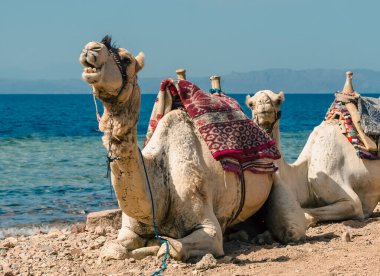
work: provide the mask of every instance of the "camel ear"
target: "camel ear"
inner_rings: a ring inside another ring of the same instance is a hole
[[[251,104],[252,105],[250,100],[251,98],[249,94],[246,96],[246,98],[245,103],[247,107],[251,108]]]
[[[136,61],[136,73],[141,70],[144,66],[145,62],[145,56],[143,52],[141,52],[135,57]]]
[[[283,103],[285,99],[285,97],[284,92],[282,91],[280,91],[278,95],[278,100],[282,101],[280,102]]]

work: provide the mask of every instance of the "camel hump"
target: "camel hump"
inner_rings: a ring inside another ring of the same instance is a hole
[[[348,96],[355,96],[355,92],[352,84],[353,72],[351,71],[347,71],[346,74],[346,81],[343,88],[342,93]]]

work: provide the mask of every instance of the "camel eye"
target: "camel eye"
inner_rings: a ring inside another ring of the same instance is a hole
[[[123,58],[123,61],[126,66],[130,65],[131,64],[131,60],[128,58]]]
[[[254,106],[254,105],[251,101],[249,104],[249,107],[253,108]]]
[[[277,100],[276,101],[276,105],[280,105],[281,104],[281,100],[279,99]]]

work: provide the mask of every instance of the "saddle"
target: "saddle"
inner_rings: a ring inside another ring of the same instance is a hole
[[[346,72],[347,77],[345,85],[341,93],[337,92],[335,95],[335,99],[326,116],[325,120],[330,120],[339,119],[342,132],[354,146],[360,158],[371,159],[380,159],[380,100],[368,97],[363,97],[352,88],[352,72]]]

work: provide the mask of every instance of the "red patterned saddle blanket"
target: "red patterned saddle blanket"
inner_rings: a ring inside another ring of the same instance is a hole
[[[325,119],[326,121],[333,120],[337,120],[341,122],[341,124],[344,128],[343,134],[344,134],[348,141],[352,144],[356,151],[357,156],[362,159],[379,160],[377,152],[372,152],[367,150],[362,141],[353,123],[350,113],[342,102],[336,99],[335,99],[326,114]]]
[[[273,160],[280,158],[280,153],[275,145],[275,141],[268,136],[264,130],[263,130],[247,117],[237,102],[228,96],[208,93],[202,90],[191,82],[184,80],[174,81],[171,79],[165,79],[161,84],[160,89],[152,113],[144,146],[148,143],[154,132],[160,119],[167,113],[174,109],[181,108],[185,110],[200,133],[207,145],[213,157],[221,162],[225,170],[239,173],[244,170],[249,170],[255,173],[274,173],[278,168],[273,164]]]

